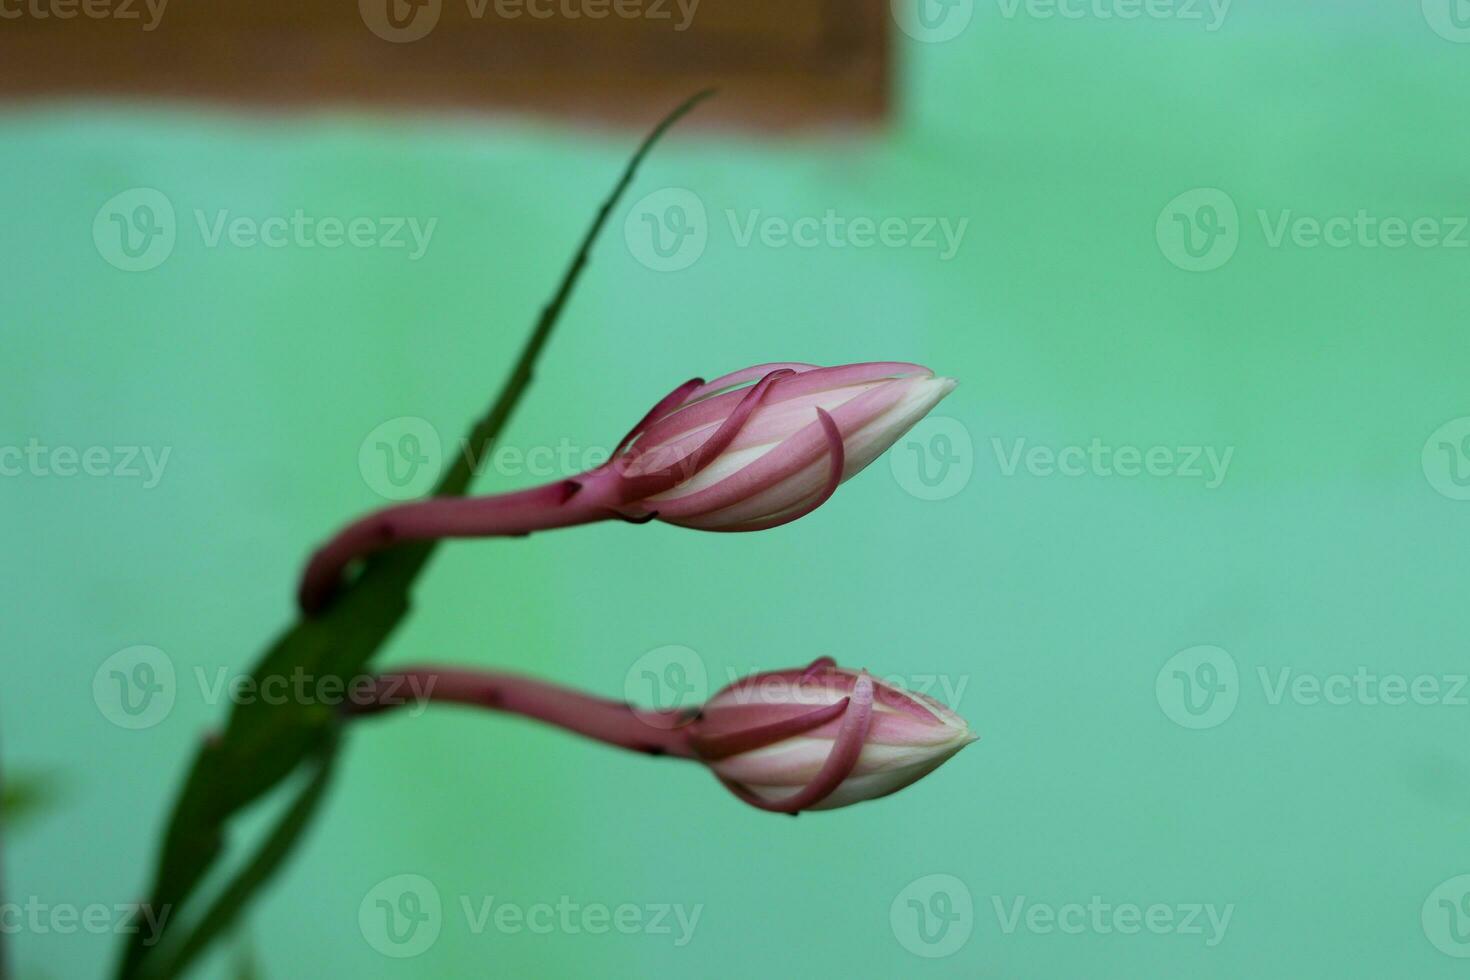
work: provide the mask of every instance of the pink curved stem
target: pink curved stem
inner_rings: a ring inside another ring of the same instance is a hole
[[[322,611],[335,593],[348,566],[356,560],[398,543],[453,537],[518,536],[549,529],[573,526],[605,519],[654,516],[627,513],[625,505],[666,490],[702,471],[729,445],[761,401],[770,385],[777,379],[797,372],[789,368],[777,368],[764,375],[709,438],[685,457],[655,472],[630,477],[624,472],[629,457],[623,457],[580,476],[520,492],[477,498],[433,498],[379,510],[347,526],[311,556],[298,588],[298,605],[308,616]],[[696,379],[685,383],[665,397],[620,443],[620,448],[635,439],[647,427],[681,406],[702,383]],[[825,415],[823,423],[830,435],[836,428]]]
[[[614,511],[619,503],[617,484],[600,470],[579,477],[523,491],[484,497],[442,497],[402,504],[377,511],[349,524],[311,556],[298,587],[298,605],[308,616],[321,611],[335,593],[348,566],[356,560],[398,543],[452,537],[518,536],[538,531],[579,525],[620,516]]]
[[[636,709],[626,703],[589,696],[569,689],[515,675],[445,667],[425,666],[408,668],[378,676],[370,701],[350,704],[347,711],[354,716],[375,714],[419,703],[408,696],[412,691],[424,700],[485,708],[538,720],[600,742],[644,754],[696,758],[689,744],[686,712],[675,711],[655,712]]]

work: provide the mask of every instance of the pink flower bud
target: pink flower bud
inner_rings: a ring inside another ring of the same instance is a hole
[[[835,808],[891,794],[921,778],[977,738],[960,717],[936,700],[873,680],[867,672],[841,669],[824,657],[805,669],[759,674],[732,684],[707,702],[688,734],[691,750],[742,800],[766,810],[789,812]]]
[[[903,362],[877,362],[825,368],[795,363],[758,365],[695,387],[685,385],[667,399],[623,442],[627,452],[614,460],[613,469],[626,479],[631,516],[652,514],[669,523],[711,531],[757,531],[793,521],[821,505],[840,483],[861,471],[921,419],[956,386],[952,379],[938,378],[927,367]]]
[[[826,368],[797,363],[766,364],[742,370],[707,383],[696,379],[686,383],[661,400],[619,444],[607,463],[585,473],[544,486],[490,497],[438,497],[382,509],[348,525],[313,554],[298,589],[299,604],[308,614],[320,611],[334,594],[349,563],[389,546],[408,541],[524,534],[617,518],[640,522],[657,518],[676,525],[715,531],[748,531],[772,528],[799,519],[824,503],[840,484],[877,458],[953,389],[955,382],[914,363],[874,362]]]

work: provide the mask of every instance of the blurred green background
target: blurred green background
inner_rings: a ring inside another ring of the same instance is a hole
[[[987,1],[951,40],[902,40],[897,119],[881,133],[769,138],[685,128],[656,151],[612,222],[504,442],[543,461],[502,457],[477,483],[482,492],[525,486],[587,461],[677,381],[770,360],[914,359],[962,382],[925,425],[810,518],[774,532],[730,537],[624,524],[443,549],[383,662],[454,661],[534,673],[612,696],[633,693],[650,654],[699,664],[709,683],[827,655],[946,694],[983,739],[909,791],[877,803],[790,820],[746,809],[697,767],[621,754],[525,722],[450,709],[384,718],[355,731],[330,799],[294,861],[200,975],[232,976],[244,948],[267,977],[314,976],[1451,976],[1470,949],[1470,798],[1463,620],[1470,521],[1465,89],[1470,51],[1430,4],[1237,4],[1217,27],[1176,17],[1047,19]],[[291,586],[308,549],[345,518],[385,502],[375,444],[433,429],[447,451],[490,396],[637,134],[505,121],[256,116],[68,105],[0,117],[4,284],[1,444],[47,450],[0,478],[5,549],[3,744],[7,777],[46,779],[52,801],[7,834],[5,900],[51,908],[136,901],[146,888],[156,837],[193,746],[225,713],[216,680],[247,665],[291,616]],[[210,245],[197,218],[290,216],[434,219],[427,248]],[[96,976],[114,962],[117,935],[14,923],[6,937],[19,976]],[[174,676],[156,723],[135,731],[108,696],[109,658],[139,645],[158,649]],[[405,958],[358,913],[402,874],[440,900],[431,943]],[[849,231],[811,247],[739,236],[752,217],[819,218],[902,219],[905,241],[857,248]],[[155,268],[130,273],[109,215],[136,216],[138,187],[158,191],[175,211],[176,240]],[[1067,474],[1014,452],[1094,445],[1173,460],[1131,477],[1090,461]],[[496,907],[579,909],[548,932],[496,926]],[[57,447],[107,447],[107,476],[58,476]],[[691,218],[690,248],[665,272],[646,232]],[[599,935],[575,924],[582,909],[631,905],[641,926]],[[124,446],[169,454],[157,481],[121,474]],[[952,256],[911,239],[927,222],[965,228]],[[1309,223],[1362,214],[1333,246],[1313,242]],[[1230,462],[1211,480],[1183,465],[1195,450]],[[1430,220],[1400,248],[1386,219]]]

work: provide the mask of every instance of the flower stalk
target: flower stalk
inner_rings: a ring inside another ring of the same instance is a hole
[[[516,675],[441,667],[415,667],[379,677],[373,698],[345,709],[353,716],[375,714],[410,703],[395,694],[406,686],[431,701],[476,707],[527,717],[620,748],[649,755],[665,755],[704,763],[738,799],[761,810],[793,814],[808,810],[829,809],[888,795],[926,775],[976,738],[961,718],[936,701],[875,680],[867,672],[839,669],[830,658],[821,658],[804,669],[759,674],[731,685],[697,710],[650,711]]]
[[[689,720],[685,711],[655,712],[635,710],[626,703],[599,698],[518,675],[423,665],[378,676],[375,691],[358,703],[346,704],[345,711],[352,716],[372,715],[418,703],[402,698],[397,692],[404,690],[421,691],[421,699],[507,713],[533,719],[605,744],[645,754],[694,757],[683,726]]]
[[[724,532],[766,530],[798,520],[826,502],[841,483],[866,467],[953,389],[954,382],[908,362],[875,362],[828,368],[791,362],[755,366],[710,381],[690,380],[660,400],[619,443],[607,463],[582,474],[528,490],[476,498],[436,498],[385,508],[348,525],[313,554],[301,579],[297,598],[304,613],[317,614],[329,603],[352,563],[386,547],[410,541],[519,535],[613,519],[642,523],[655,519],[696,529]]]

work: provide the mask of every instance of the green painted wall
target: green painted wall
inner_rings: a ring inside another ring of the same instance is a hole
[[[827,655],[948,694],[983,738],[922,784],[883,802],[791,821],[745,809],[697,768],[618,754],[524,723],[449,710],[364,725],[306,846],[252,915],[247,936],[267,976],[1451,976],[1462,968],[1470,809],[1464,609],[1470,421],[1464,96],[1470,47],[1438,35],[1414,4],[1237,4],[1218,27],[1175,17],[1048,19],[987,1],[952,41],[903,44],[900,117],[886,133],[766,141],[685,131],[657,151],[603,240],[507,441],[575,464],[608,445],[662,392],[684,378],[771,360],[916,359],[963,382],[930,422],[808,520],[772,533],[734,537],[621,525],[445,549],[385,662],[454,661],[526,671],[618,697],[649,650],[687,646],[711,681]],[[8,772],[51,777],[56,801],[7,840],[6,900],[51,908],[132,901],[142,892],[155,836],[192,745],[225,711],[210,692],[288,620],[292,581],[308,548],[342,519],[383,502],[374,446],[414,417],[450,442],[488,397],[635,137],[509,122],[254,117],[68,105],[0,116],[2,444],[36,451],[3,461],[3,739]],[[220,217],[260,220],[303,215],[434,220],[426,249],[322,245],[321,229],[278,248],[208,239]],[[417,957],[382,956],[372,889],[397,874],[423,875],[441,902],[437,938]],[[6,938],[20,976],[96,976],[115,953],[116,936],[62,931],[45,920]],[[108,657],[139,644],[159,649],[174,672],[171,709],[145,730],[121,728]],[[856,246],[851,225],[809,248],[742,236],[750,220],[820,218],[890,222],[893,245]],[[129,260],[110,216],[145,219],[135,188],[158,190],[174,211],[174,241]],[[673,221],[672,203],[694,220],[680,271],[658,271],[642,214]],[[553,474],[503,456],[479,487],[516,488]],[[594,935],[580,915],[630,904],[640,927]],[[119,447],[148,448],[162,473],[127,477]],[[931,222],[959,235],[952,253],[908,239]],[[551,932],[495,924],[501,904],[545,922]],[[1117,450],[1154,460],[1153,474],[1117,475]],[[66,477],[68,446],[102,473]]]

